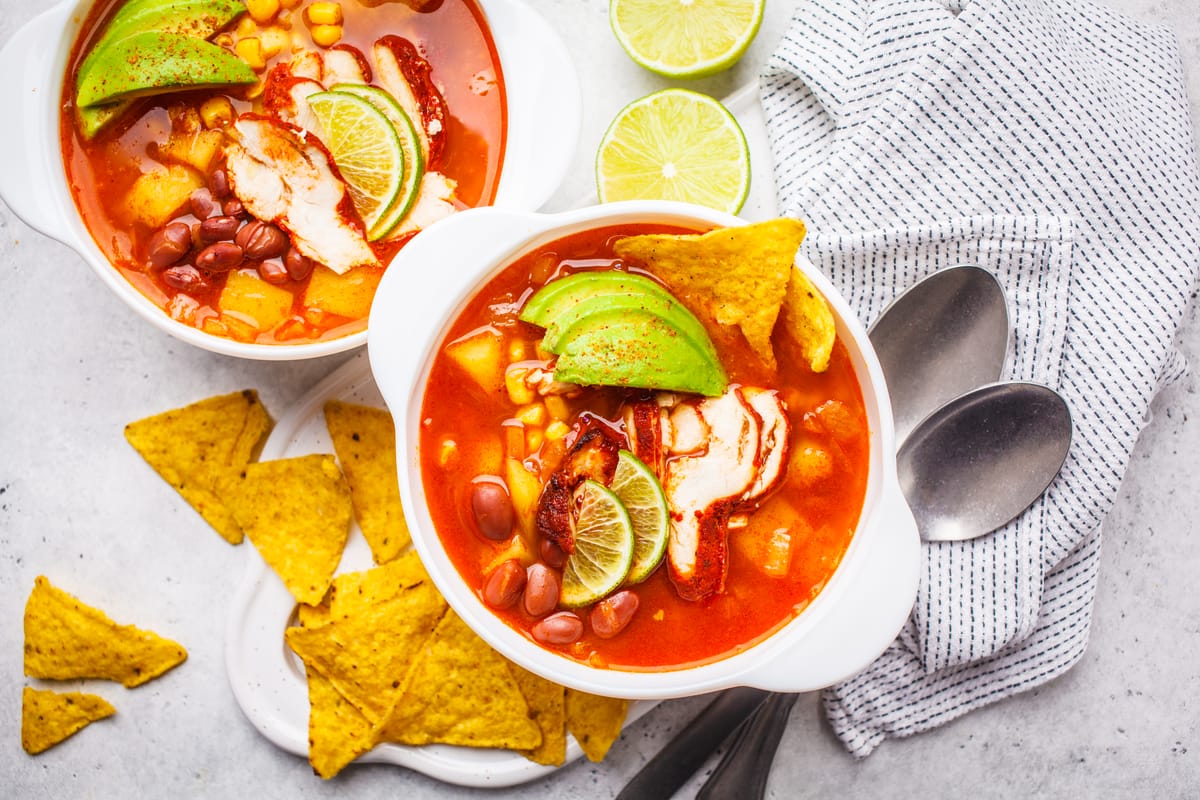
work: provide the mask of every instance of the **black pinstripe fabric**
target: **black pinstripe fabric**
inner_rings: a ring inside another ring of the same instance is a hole
[[[909,624],[889,650],[861,675],[825,692],[825,709],[834,729],[852,753],[864,757],[885,737],[916,733],[1061,674],[1077,660],[1086,646],[1104,518],[1112,505],[1153,395],[1186,368],[1172,343],[1200,271],[1200,181],[1176,42],[1171,32],[1138,23],[1085,0],[802,0],[787,35],[763,75],[762,92],[781,208],[806,220],[811,230],[804,249],[868,322],[899,292],[933,270],[958,263],[978,263],[997,274],[1007,290],[1015,329],[1008,376],[1053,385],[1068,399],[1076,427],[1073,447],[1061,475],[1037,504],[1007,528],[974,542],[925,545],[920,592]]]

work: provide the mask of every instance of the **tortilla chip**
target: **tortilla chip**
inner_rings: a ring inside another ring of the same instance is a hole
[[[386,564],[363,571],[339,574],[334,577],[329,590],[318,605],[299,604],[297,608],[299,623],[305,627],[316,627],[333,619],[349,617],[370,609],[372,605],[391,599],[402,590],[430,579],[415,550],[408,550],[397,559]]]
[[[336,689],[334,684],[314,669],[308,668],[307,673],[310,708],[309,721],[309,761],[315,773],[323,779],[330,779],[361,754],[371,749],[375,742],[374,727],[368,718]]]
[[[243,539],[243,531],[231,514],[225,502],[226,485],[257,455],[273,423],[253,389],[235,393],[215,397],[131,423],[124,428],[125,438],[165,480],[230,543],[239,544]]]
[[[629,706],[628,700],[603,697],[568,688],[565,697],[566,728],[579,743],[586,757],[595,763],[602,760],[612,744],[620,734]]]
[[[29,677],[57,680],[95,678],[116,681],[130,688],[140,685],[162,674],[186,660],[187,652],[177,643],[131,625],[119,625],[102,612],[85,604],[54,586],[43,576],[38,576],[26,605],[24,617],[24,672]]]
[[[529,708],[529,715],[538,725],[542,733],[542,744],[536,748],[520,751],[527,759],[542,765],[559,766],[565,762],[566,753],[565,706],[565,688],[541,677],[509,661],[509,668]]]
[[[324,410],[326,422],[339,462],[349,484],[356,518],[371,549],[376,564],[389,563],[412,542],[399,495],[394,425],[391,415],[385,410],[330,400]]]
[[[795,339],[813,372],[821,373],[827,369],[836,337],[836,327],[833,315],[827,301],[798,268],[794,267],[782,310],[782,321],[786,331]]]
[[[404,679],[422,643],[429,637],[447,608],[444,600],[429,580],[399,591],[388,600],[376,603],[366,602],[362,611],[351,616],[331,619],[325,624],[314,627],[290,627],[285,634],[286,641],[309,668],[315,670],[329,680],[339,693],[356,707],[373,723],[381,722],[402,692]]]
[[[772,369],[776,365],[771,336],[785,298],[797,250],[805,234],[805,225],[797,219],[779,218],[760,223],[717,229],[704,234],[651,234],[622,238],[615,243],[614,250],[618,257],[646,269],[665,282],[687,307],[704,309],[719,324],[739,327],[753,351]]]
[[[541,728],[530,718],[528,705],[509,669],[508,662],[472,631],[453,611],[449,611],[421,649],[405,682],[403,694],[382,727],[381,739],[412,745],[436,743],[475,747],[531,750],[542,745]]]
[[[23,688],[21,735],[22,746],[31,756],[40,753],[68,738],[91,723],[115,714],[115,708],[104,699],[96,695],[77,692],[60,693],[52,691],[37,690],[27,686]]]
[[[340,561],[349,531],[352,513],[349,489],[332,456],[315,454],[247,465],[240,480],[231,489],[229,504],[234,516],[263,558],[274,569],[297,601],[311,605],[320,604]]]

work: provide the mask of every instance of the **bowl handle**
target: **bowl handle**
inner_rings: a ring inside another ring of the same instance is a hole
[[[793,652],[784,650],[743,676],[740,682],[754,687],[783,692],[805,692],[826,687],[853,676],[880,655],[895,638],[910,614],[918,583],[920,558],[918,527],[893,474],[884,485],[881,501],[866,530],[858,532],[868,549],[855,574],[843,576],[851,581],[853,594],[842,597],[793,648]]]
[[[75,4],[68,1],[57,5],[29,21],[12,36],[0,52],[0,105],[9,116],[9,122],[0,126],[0,196],[19,218],[41,233],[69,244],[54,197],[54,187],[61,177],[55,174],[55,160],[61,160],[58,129],[52,122],[59,112],[58,92],[60,76],[54,74],[53,66],[56,60],[56,41],[68,23]]]

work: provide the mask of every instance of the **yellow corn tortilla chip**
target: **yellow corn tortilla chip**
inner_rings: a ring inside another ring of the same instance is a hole
[[[556,766],[564,764],[566,756],[565,704],[565,688],[541,677],[509,661],[509,668],[529,708],[529,716],[536,722],[542,733],[542,743],[534,749],[518,751],[528,759],[538,764]]]
[[[565,697],[566,728],[579,743],[586,757],[593,762],[601,761],[619,735],[628,711],[629,701],[599,696],[568,688]]]
[[[352,513],[349,490],[333,456],[315,454],[246,465],[240,480],[230,488],[229,504],[234,516],[263,558],[279,576],[298,602],[315,605],[321,602],[341,558],[349,531]]]
[[[479,637],[452,611],[448,611],[420,651],[405,682],[403,694],[382,727],[380,739],[412,745],[436,743],[475,747],[531,750],[540,746],[542,739],[541,729],[529,716],[529,708],[504,658]]]
[[[307,672],[310,708],[309,721],[309,761],[315,773],[323,779],[333,778],[343,768],[374,745],[374,727],[364,714],[338,691],[332,682],[310,667]]]
[[[102,612],[53,586],[44,576],[38,576],[27,602],[24,615],[24,671],[27,676],[55,680],[97,678],[115,681],[132,688],[157,677],[186,660],[186,650],[177,643],[131,625],[119,625]]]
[[[788,285],[781,316],[785,329],[796,341],[813,372],[822,372],[827,369],[836,337],[835,320],[827,301],[800,270],[793,266],[791,280]]]
[[[350,486],[355,516],[371,549],[375,563],[382,564],[392,560],[410,544],[411,539],[404,516],[398,486],[394,423],[390,414],[385,410],[331,400],[324,408],[326,423],[340,464]]]
[[[661,279],[687,307],[704,309],[719,324],[739,327],[753,351],[772,369],[776,365],[771,336],[785,298],[797,250],[805,234],[805,226],[801,221],[789,218],[778,218],[764,222],[718,229],[704,234],[650,234],[622,238],[615,243],[614,252],[622,259],[646,269]]]
[[[348,617],[332,618],[325,624],[314,627],[292,627],[287,629],[284,638],[309,669],[315,670],[329,680],[339,693],[353,704],[373,723],[381,722],[402,692],[403,682],[417,652],[435,628],[447,608],[444,600],[429,580],[399,591],[389,599],[378,603],[367,603],[362,611]]]
[[[298,622],[305,627],[315,627],[328,622],[332,619],[349,617],[370,609],[375,604],[388,600],[404,589],[430,579],[415,550],[409,550],[391,562],[363,571],[339,574],[334,577],[329,590],[318,605],[298,604]]]
[[[252,389],[215,397],[131,423],[124,428],[125,438],[158,473],[224,538],[232,544],[239,544],[243,539],[243,531],[231,514],[224,499],[226,484],[257,456],[273,422]]]
[[[40,753],[68,738],[91,723],[115,714],[115,707],[97,695],[78,692],[61,693],[24,687],[22,695],[22,712],[21,735],[22,746],[31,756]]]

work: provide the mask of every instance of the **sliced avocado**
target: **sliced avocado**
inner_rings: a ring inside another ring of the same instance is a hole
[[[571,336],[573,331],[581,326],[586,326],[591,315],[614,309],[641,310],[661,317],[703,349],[716,355],[707,331],[697,318],[675,299],[641,291],[627,293],[594,295],[580,301],[552,319],[547,327],[542,347],[553,353],[558,352],[559,344]]]
[[[202,39],[156,31],[150,31],[133,35],[97,50],[94,63],[86,76],[82,75],[77,88],[77,104],[82,107],[129,99],[175,89],[196,89],[256,82],[257,76],[248,65],[231,52]]]
[[[85,57],[77,72],[76,91],[96,64],[97,53],[112,43],[136,34],[152,31],[185,35],[206,39],[227,26],[245,11],[245,5],[237,0],[132,0],[121,8]],[[129,105],[128,101],[85,107],[77,102],[77,108],[84,137],[90,139],[105,126],[120,115]]]
[[[555,368],[555,379],[572,383],[632,387],[696,393],[712,396],[723,394],[727,386],[727,376],[716,357],[705,352],[687,336],[660,316],[640,310],[614,309],[589,315],[586,325],[576,329],[564,343]]]
[[[671,294],[661,285],[650,279],[638,274],[614,271],[585,271],[555,280],[545,285],[529,298],[519,315],[521,320],[546,328],[555,318],[587,298],[605,294],[623,294],[640,291],[674,300]]]

